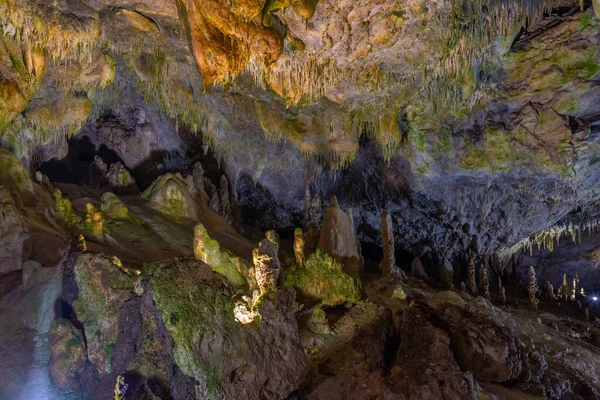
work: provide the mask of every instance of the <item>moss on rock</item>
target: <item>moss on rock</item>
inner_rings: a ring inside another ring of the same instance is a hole
[[[321,301],[323,305],[334,306],[347,302],[358,302],[361,298],[361,285],[360,281],[346,274],[343,270],[341,262],[319,249],[314,253],[308,257],[305,267],[295,267],[288,272],[286,279],[286,285],[297,289],[300,295],[308,299]]]
[[[131,296],[133,288],[133,280],[124,273],[109,260],[102,255],[93,255],[85,252],[77,260],[74,270],[75,279],[78,289],[78,298],[73,304],[78,318],[84,325],[87,340],[89,360],[98,368],[100,373],[110,373],[112,360],[119,327],[118,320],[119,309],[124,301]]]
[[[212,270],[224,276],[235,288],[245,288],[248,284],[248,266],[246,262],[240,258],[233,255],[228,251],[220,248],[220,244],[210,236],[203,224],[199,224],[195,226],[194,235],[194,254],[197,259],[202,261],[209,265]]]

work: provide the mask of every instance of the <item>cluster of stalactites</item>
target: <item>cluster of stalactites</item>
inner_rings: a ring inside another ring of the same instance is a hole
[[[552,252],[559,243],[562,236],[570,237],[573,242],[581,244],[582,236],[587,233],[589,235],[598,231],[600,224],[600,219],[593,219],[578,225],[572,223],[557,225],[543,230],[530,237],[523,240],[518,243],[519,249],[528,249],[532,255],[534,244],[537,246],[537,249],[544,249]]]

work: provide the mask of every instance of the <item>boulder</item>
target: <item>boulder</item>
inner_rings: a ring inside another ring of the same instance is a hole
[[[65,319],[57,319],[52,322],[50,326],[49,340],[50,354],[50,370],[52,382],[57,388],[65,390],[80,390],[80,385],[79,377],[85,369],[87,357],[85,345],[82,333],[73,326],[71,322]]]

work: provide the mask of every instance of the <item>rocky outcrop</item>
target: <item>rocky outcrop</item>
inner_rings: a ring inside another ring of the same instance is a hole
[[[142,193],[142,198],[148,200],[153,208],[165,214],[175,218],[188,218],[197,221],[203,210],[192,183],[190,186],[190,181],[183,178],[178,172],[177,174],[166,174],[158,178],[147,190]]]
[[[112,366],[116,353],[116,346],[119,330],[119,312],[123,303],[132,296],[133,281],[112,262],[101,255],[83,254],[78,257],[73,269],[74,279],[77,285],[78,298],[72,305],[79,320],[83,324],[87,341],[87,356],[101,374],[115,372]]]
[[[52,344],[54,374],[61,387],[71,387],[75,383],[84,389],[84,395],[94,398],[110,398],[116,375],[122,375],[129,387],[144,387],[144,391],[160,396],[201,398],[207,396],[233,398],[242,393],[249,398],[269,397],[283,400],[301,384],[306,370],[306,359],[300,344],[294,312],[294,290],[278,291],[263,299],[257,309],[261,316],[259,324],[253,327],[246,326],[234,320],[234,289],[205,264],[199,261],[180,259],[170,264],[153,264],[143,277],[131,277],[103,256],[85,253],[71,255],[65,265],[65,288],[62,297],[73,306],[77,320],[81,322],[84,336],[66,320],[53,321]],[[96,372],[82,369],[88,358]],[[74,357],[68,358],[68,346],[73,346]],[[87,345],[77,341],[85,336]],[[113,385],[102,385],[109,380]]]
[[[73,326],[71,322],[65,319],[57,319],[50,324],[49,345],[51,350],[50,365],[50,370],[53,384],[58,388],[64,390],[78,390],[80,387],[80,378],[84,373],[86,367],[87,355],[87,351],[84,339],[82,333]]]
[[[459,399],[477,399],[477,385],[471,372],[463,372],[455,361],[450,347],[451,339],[445,331],[434,326],[429,322],[432,316],[433,310],[427,306],[419,305],[412,305],[404,311],[400,331],[400,345],[397,356],[396,364],[391,371],[391,381],[395,392],[401,394],[400,398],[410,399],[415,398],[446,399],[454,398]]]
[[[138,192],[138,189],[135,180],[125,166],[119,162],[116,162],[111,164],[106,174],[106,184],[108,189],[118,194],[133,194]]]
[[[361,284],[359,280],[344,272],[342,264],[339,260],[331,256],[319,249],[308,257],[304,266],[297,266],[287,271],[285,282],[286,286],[296,288],[302,300],[310,304],[316,302],[320,302],[324,305],[329,306],[334,306],[342,304],[345,302],[356,302],[360,300],[362,296],[361,291]]]
[[[29,237],[25,230],[25,228],[18,217],[16,208],[9,191],[0,185],[0,274],[21,269],[24,260],[25,242]]]

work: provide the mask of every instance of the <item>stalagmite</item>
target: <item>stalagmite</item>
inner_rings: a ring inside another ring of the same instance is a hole
[[[444,259],[440,267],[440,279],[444,286],[448,289],[454,289],[454,284],[453,282],[454,278],[454,273],[452,265],[448,259]]]
[[[475,268],[476,270],[475,264],[472,258],[471,258],[469,262],[467,273],[467,287],[471,295],[476,296],[478,295],[475,274]]]
[[[584,315],[586,320],[589,320],[589,309],[586,307],[584,310]]]
[[[304,251],[305,243],[304,236],[303,232],[301,228],[296,228],[294,232],[294,251],[296,262],[299,267],[303,267],[305,264],[305,255]]]
[[[104,223],[102,215],[100,211],[98,211],[94,205],[90,203],[86,203],[86,212],[85,227],[88,232],[92,235],[98,239],[102,241],[104,236]]]
[[[501,275],[498,275],[498,294],[501,295],[502,289],[503,288]]]
[[[462,281],[460,283],[460,289],[461,291],[466,293],[467,292],[467,288],[465,283],[466,282]]]
[[[381,214],[381,228],[383,252],[383,258],[379,265],[380,270],[383,274],[384,277],[400,277],[400,269],[396,266],[395,253],[395,247],[394,234],[391,215],[386,209]]]
[[[507,303],[506,292],[504,287],[501,288],[501,293],[502,303],[505,304]]]
[[[483,296],[489,301],[491,300],[489,286],[490,286],[487,268],[482,266],[482,282]]]
[[[278,251],[279,251],[280,243],[280,238],[278,233],[274,230],[268,230],[265,234],[265,238],[274,244],[277,250]]]
[[[580,283],[578,274],[576,273],[574,278],[573,281],[573,300],[576,300],[578,297],[578,291],[580,288]]]
[[[223,174],[220,179],[219,197],[220,201],[220,210],[219,214],[230,224],[233,223],[233,217],[229,191],[229,185],[227,177]]]
[[[255,267],[254,271],[261,295],[270,292],[276,291],[277,287],[277,281],[281,267],[277,254],[277,249],[274,243],[264,238],[259,244],[258,248],[254,249],[253,254],[253,262]]]
[[[528,293],[531,304],[533,309],[537,310],[538,308],[539,301],[536,297],[539,288],[538,285],[534,267],[530,265],[528,272]]]
[[[341,260],[344,266],[344,271],[354,276],[358,276],[361,272],[363,268],[359,255],[357,246],[356,231],[353,223],[345,212],[339,206],[336,196],[332,195],[328,207],[322,222],[322,226],[318,243],[318,248],[323,250],[328,254]]]
[[[554,289],[552,284],[549,280],[547,283],[547,295],[548,299],[553,300],[556,298],[554,291]]]

